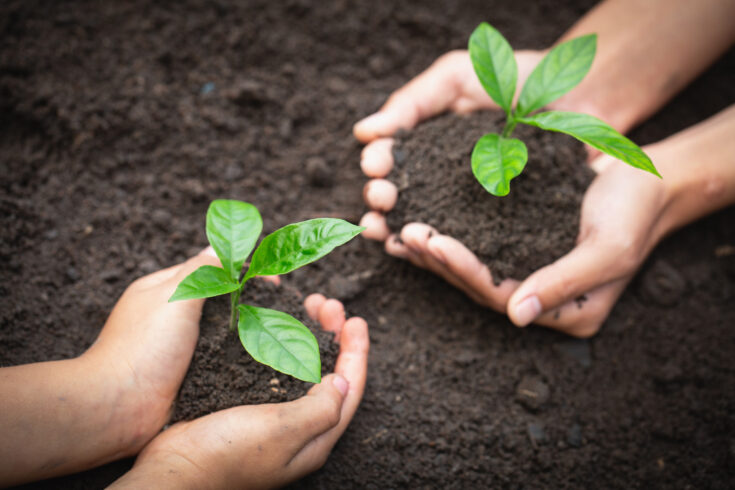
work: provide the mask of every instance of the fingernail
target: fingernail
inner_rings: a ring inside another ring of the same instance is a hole
[[[357,124],[360,130],[365,131],[375,132],[379,132],[382,126],[385,126],[386,115],[382,113],[378,112],[378,113],[373,114],[362,120]]]
[[[200,253],[200,255],[208,255],[212,257],[217,257],[216,253],[211,245],[202,250]]]
[[[333,379],[333,384],[344,397],[346,395],[349,387],[349,383],[346,379],[339,375],[335,375]]]
[[[534,295],[527,298],[515,307],[515,316],[519,326],[526,326],[539,316],[542,310],[541,304],[537,296]]]

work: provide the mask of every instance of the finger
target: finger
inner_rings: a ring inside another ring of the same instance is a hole
[[[385,240],[385,249],[388,254],[402,259],[408,259],[409,250],[402,241],[398,234],[392,234]]]
[[[383,178],[387,176],[392,169],[394,162],[392,151],[394,140],[391,138],[380,138],[367,144],[364,148],[361,155],[361,169],[366,176],[373,178]]]
[[[302,449],[298,455],[293,459],[290,466],[303,475],[317,469],[323,465],[330,451],[344,432],[351,421],[359,405],[363,395],[366,381],[369,347],[369,337],[367,324],[363,319],[355,317],[348,319],[344,326],[340,346],[340,352],[335,369],[336,374],[341,376],[350,384],[342,406],[338,424],[333,428],[318,436]]]
[[[475,254],[454,238],[444,235],[436,235],[429,239],[426,247],[430,254],[443,264],[450,274],[460,279],[464,285],[463,289],[472,291],[476,295],[480,297],[480,301],[476,301],[500,312],[505,312],[505,306],[512,293],[519,285],[518,281],[507,279],[495,285],[491,272],[487,266],[479,260]]]
[[[519,326],[524,326],[534,321],[542,312],[551,310],[619,277],[615,277],[615,271],[626,270],[614,262],[618,259],[614,252],[606,250],[605,244],[589,239],[584,241],[569,253],[555,262],[535,272],[525,280],[512,295],[508,302],[508,314],[512,322]]]
[[[489,268],[478,259],[473,253],[457,240],[439,233],[430,226],[419,223],[411,223],[403,228],[401,235],[402,240],[409,250],[408,259],[418,266],[426,268],[439,275],[451,284],[461,290],[474,301],[481,305],[490,307],[499,312],[505,312],[505,306],[508,299],[518,286],[518,281],[507,279],[496,286]]]
[[[335,299],[327,299],[320,307],[318,313],[318,320],[324,330],[335,333],[337,341],[345,321],[345,312],[343,304],[339,301]]]
[[[370,179],[365,185],[363,189],[363,198],[366,203],[371,209],[385,213],[391,210],[395,205],[397,201],[398,195],[397,187],[390,181],[383,179]]]
[[[267,282],[269,282],[277,286],[281,285],[281,281],[280,276],[276,275],[272,275],[274,276],[257,276],[261,279]]]
[[[469,63],[469,58],[465,53],[464,58],[457,51],[443,56],[438,59],[426,70],[403,87],[392,94],[382,108],[376,113],[358,122],[353,129],[354,136],[361,142],[368,142],[380,137],[390,136],[400,129],[409,129],[414,127],[418,122],[447,110],[458,96],[461,88],[461,78]]]
[[[304,305],[308,316],[313,320],[317,321],[318,319],[319,310],[326,300],[325,296],[317,293],[309,295],[304,301]]]
[[[150,274],[138,279],[131,285],[131,289],[140,290],[159,287],[158,286],[166,285],[165,291],[170,290],[171,283],[175,282],[176,286],[185,277],[202,265],[210,265],[221,266],[220,262],[211,246],[208,246],[196,255],[185,262]]]
[[[361,218],[359,225],[366,228],[361,235],[367,239],[379,241],[385,241],[390,234],[390,230],[388,227],[385,216],[376,211],[370,211]]]
[[[428,242],[434,237],[438,236],[438,232],[428,225],[417,223],[413,223],[406,226],[402,231],[403,240],[409,250],[407,257],[413,264],[426,269],[438,275],[455,287],[461,290],[474,301],[485,306],[487,306],[480,296],[472,290],[458,277],[449,270],[445,264],[436,259],[434,255],[430,253],[427,247]]]
[[[544,313],[536,319],[536,323],[578,338],[587,338],[596,334],[601,327],[631,278],[624,278],[604,285],[586,294],[580,298],[570,301],[559,307]]]
[[[293,450],[294,455],[316,437],[335,427],[340,421],[342,406],[349,389],[349,382],[343,377],[337,374],[331,374],[322,378],[321,382],[313,386],[306,395],[294,401],[280,404],[278,411],[278,417],[282,422],[282,426],[287,430],[283,430],[284,443]]]

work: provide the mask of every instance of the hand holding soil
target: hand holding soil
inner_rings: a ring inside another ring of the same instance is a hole
[[[306,299],[307,314],[340,339],[340,350],[334,375],[329,375],[300,399],[282,404],[234,407],[190,422],[179,423],[157,436],[168,419],[195,349],[204,299],[168,303],[168,299],[182,279],[202,265],[221,265],[211,247],[184,263],[143,277],[131,284],[117,303],[96,342],[79,358],[3,368],[0,379],[4,393],[0,421],[6,444],[0,447],[2,486],[79,471],[134,454],[146,447],[133,470],[119,483],[134,482],[139,475],[159,481],[160,475],[175,475],[177,480],[165,483],[199,486],[197,478],[223,478],[222,487],[284,484],[320,467],[349,423],[361,399],[365,383],[369,343],[366,322],[358,317],[347,320],[341,303],[314,294]],[[242,459],[258,456],[258,463],[242,467]],[[208,468],[212,473],[205,475],[199,469]],[[279,283],[278,277],[268,277],[269,281]],[[226,451],[230,459],[218,456]]]
[[[718,207],[701,203],[688,213],[683,213],[674,203],[676,199],[684,199],[679,191],[683,188],[696,195],[699,182],[696,176],[682,176],[683,155],[695,158],[703,154],[718,155],[719,140],[733,123],[731,110],[648,149],[655,157],[654,163],[670,170],[663,182],[611,165],[615,160],[608,156],[600,156],[590,164],[599,174],[585,196],[576,248],[564,257],[534,273],[519,286],[518,281],[508,280],[495,284],[490,270],[462,243],[424,224],[411,223],[403,227],[399,235],[391,235],[383,214],[395,206],[398,196],[397,187],[385,178],[393,167],[392,139],[380,138],[370,143],[365,148],[361,165],[367,176],[375,178],[364,187],[364,199],[372,211],[364,216],[361,224],[367,227],[366,237],[386,241],[386,251],[432,271],[462,290],[478,303],[507,313],[516,326],[525,326],[532,322],[551,327],[575,336],[588,337],[597,332],[619,296],[645,258],[665,234],[691,220],[686,215],[699,216]],[[359,122],[355,127],[355,135],[363,141],[399,127],[411,127],[423,118],[431,116],[446,108],[458,108],[454,96],[447,99],[438,96],[439,106],[425,105],[432,94],[425,88],[442,86],[450,73],[461,73],[463,65],[469,64],[467,53],[453,53],[443,58],[416,79],[393,95],[379,113]],[[730,187],[731,178],[727,171],[727,157],[709,159],[715,165],[702,173],[710,173],[720,186]],[[467,93],[450,83],[447,93]],[[716,205],[721,207],[733,200],[730,194]],[[446,70],[446,74],[439,74],[436,70]],[[557,104],[566,104],[563,97]]]
[[[350,422],[361,400],[365,385],[369,344],[367,325],[360,317],[345,320],[344,309],[339,301],[312,294],[304,302],[311,319],[319,320],[323,327],[339,336],[340,352],[334,374],[325,377],[302,398],[286,403],[242,406],[220,411],[192,421],[178,423],[154,439],[139,456],[133,469],[110,488],[138,488],[155,481],[159,487],[182,488],[270,488],[284,485],[318,469],[324,464],[331,450]]]

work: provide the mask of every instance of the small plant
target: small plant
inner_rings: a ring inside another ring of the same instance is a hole
[[[518,73],[517,66],[513,51],[506,39],[495,28],[483,22],[475,30],[469,39],[469,53],[475,71],[486,92],[504,111],[507,119],[501,135],[491,133],[483,136],[477,141],[471,156],[472,169],[476,178],[488,192],[496,196],[506,196],[509,191],[510,181],[522,172],[528,160],[527,148],[521,140],[510,137],[517,124],[522,123],[546,130],[565,133],[630,165],[661,177],[648,156],[634,143],[597,118],[586,114],[560,111],[552,111],[530,114],[562,96],[578,84],[588,72],[595,56],[597,36],[593,34],[582,36],[560,44],[552,49],[533,70],[523,87],[516,106],[512,107]]]
[[[320,218],[288,225],[266,236],[254,252],[246,273],[242,277],[242,269],[262,230],[262,221],[259,211],[251,204],[234,200],[215,200],[209,206],[206,218],[206,234],[223,267],[206,265],[199,268],[182,280],[168,302],[230,294],[231,304],[230,330],[237,328],[240,340],[246,351],[257,361],[301,380],[316,383],[321,381],[321,363],[316,338],[300,321],[283,312],[238,303],[246,281],[254,277],[285,274],[319,259],[356,236],[364,229],[339,219]]]

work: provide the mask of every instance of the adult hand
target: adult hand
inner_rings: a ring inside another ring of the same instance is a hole
[[[589,337],[597,332],[625,287],[655,245],[669,232],[735,200],[735,166],[730,165],[735,144],[729,136],[735,126],[735,106],[710,119],[658,143],[644,148],[662,174],[663,180],[628,166],[607,155],[598,156],[591,164],[597,175],[584,197],[577,246],[569,253],[552,264],[537,271],[522,282],[507,280],[495,287],[489,269],[470,251],[455,239],[442,235],[427,225],[415,223],[404,226],[399,239],[388,238],[385,249],[390,253],[409,260],[440,275],[465,292],[478,303],[508,314],[515,325],[524,326],[532,322],[551,327],[577,337]]]
[[[385,179],[393,165],[392,147],[393,143],[392,135],[400,129],[410,129],[420,122],[448,110],[460,113],[466,113],[481,109],[492,109],[497,107],[480,84],[475,74],[467,50],[456,50],[441,56],[426,70],[406,85],[392,94],[383,107],[376,113],[358,122],[352,130],[359,141],[367,143],[362,153],[361,167],[366,176],[373,178],[364,187],[364,198],[372,211],[363,216],[360,225],[367,227],[362,236],[384,242],[390,233],[383,214],[394,207],[397,197],[397,189],[394,184]],[[541,51],[516,51],[516,57],[519,73],[518,85],[521,86],[545,53]]]
[[[339,301],[312,294],[304,302],[309,316],[319,321],[325,329],[334,332],[339,339],[340,349],[334,374],[326,376],[303,397],[292,402],[230,408],[189,422],[176,424],[159,435],[141,453],[132,470],[115,483],[112,488],[134,488],[154,486],[158,488],[268,488],[284,485],[317,469],[323,465],[331,450],[350,422],[360,402],[365,385],[369,344],[367,324],[360,318],[345,319],[344,309]]]

